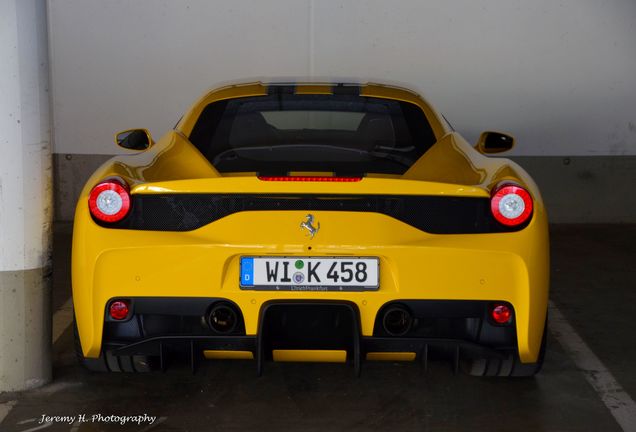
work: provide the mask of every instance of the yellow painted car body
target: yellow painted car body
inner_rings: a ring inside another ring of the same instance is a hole
[[[98,358],[102,352],[105,312],[110,299],[145,297],[224,298],[238,305],[243,316],[246,335],[257,335],[263,305],[276,300],[331,300],[352,303],[359,310],[361,336],[373,336],[377,313],[388,302],[405,299],[506,301],[514,306],[518,356],[522,363],[536,362],[540,353],[546,319],[549,279],[549,247],[547,217],[538,188],[526,172],[511,160],[483,156],[449,127],[439,114],[417,94],[401,88],[370,84],[360,86],[360,95],[404,101],[417,105],[426,115],[437,142],[402,175],[368,174],[359,182],[263,182],[253,173],[221,173],[187,140],[204,108],[214,101],[267,94],[268,86],[262,82],[221,88],[210,92],[194,104],[175,127],[145,152],[111,158],[90,177],[79,198],[74,221],[72,265],[73,298],[78,332],[83,355],[87,358]],[[305,210],[238,212],[191,231],[181,232],[112,229],[101,226],[90,216],[88,200],[91,189],[102,180],[114,175],[129,184],[132,200],[139,195],[170,193],[314,194],[417,195],[488,198],[494,186],[510,179],[530,191],[534,204],[532,219],[526,227],[514,232],[471,234],[430,234],[383,214],[329,211],[316,211],[322,228],[313,240],[297,227],[307,214]],[[380,288],[376,291],[349,292],[265,291],[242,290],[239,286],[239,259],[243,256],[364,256],[380,257]],[[330,95],[331,85],[308,84],[296,86],[296,93]]]

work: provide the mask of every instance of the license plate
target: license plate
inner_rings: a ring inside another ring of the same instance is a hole
[[[240,289],[251,290],[311,291],[356,291],[377,290],[379,286],[379,259],[374,257],[241,257],[240,264]]]

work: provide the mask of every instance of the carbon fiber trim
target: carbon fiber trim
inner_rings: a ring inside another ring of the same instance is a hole
[[[303,195],[223,194],[138,194],[132,196],[131,212],[121,221],[114,224],[108,224],[95,220],[100,226],[119,229],[165,231],[191,231],[238,212],[253,211],[335,211],[379,213],[401,221],[420,230],[434,234],[470,234],[509,232],[522,230],[528,223],[512,228],[501,225],[495,220],[490,211],[490,200],[486,198],[437,196],[373,195]]]

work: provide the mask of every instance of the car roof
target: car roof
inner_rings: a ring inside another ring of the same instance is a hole
[[[346,94],[389,99],[412,103],[419,106],[424,112],[434,132],[438,139],[449,131],[445,123],[441,119],[441,115],[422,97],[417,93],[406,88],[388,84],[366,82],[362,83],[353,81],[345,82],[307,81],[277,81],[273,80],[268,82],[258,81],[233,83],[212,89],[206,93],[192,105],[175,128],[186,136],[190,134],[203,109],[209,104],[222,100],[254,96],[262,96],[274,93],[305,94]]]
[[[388,84],[368,82],[342,81],[308,81],[272,80],[267,82],[261,81],[241,82],[228,84],[212,89],[206,93],[194,103],[177,124],[176,129],[184,135],[189,136],[197,120],[206,106],[217,101],[252,96],[262,96],[276,92],[296,94],[348,94],[389,99],[412,103],[419,106],[426,116],[435,134],[438,139],[450,131],[439,113],[419,94],[406,88]]]

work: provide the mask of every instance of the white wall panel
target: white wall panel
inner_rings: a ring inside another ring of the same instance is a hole
[[[442,110],[457,129],[473,140],[483,128],[509,131],[519,138],[515,155],[636,155],[636,3],[632,0],[564,0],[557,2],[551,0],[357,1],[310,0],[242,1],[153,1],[49,0],[50,35],[55,136],[55,150],[59,153],[107,154],[118,152],[112,143],[112,132],[130,127],[149,127],[155,136],[164,133],[199,94],[216,83],[251,76],[327,76],[373,78],[415,86]]]
[[[116,131],[133,127],[148,127],[154,135],[160,135],[172,127],[191,103],[215,83],[245,76],[264,75],[297,75],[306,73],[308,62],[307,40],[308,4],[303,1],[286,0],[269,3],[258,1],[157,1],[49,0],[49,13],[55,141],[55,151],[59,153],[106,154],[118,152],[113,142],[113,135]]]

